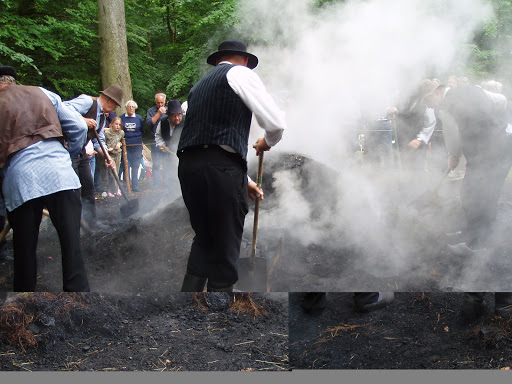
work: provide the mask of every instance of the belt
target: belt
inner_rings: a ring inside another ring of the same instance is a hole
[[[213,144],[204,144],[202,145],[195,145],[186,147],[178,151],[177,155],[179,156],[184,153],[202,152],[205,153],[210,151],[218,153],[224,155],[222,156],[227,156],[241,163],[242,166],[246,168],[247,164],[246,160],[241,157],[237,152],[231,152],[226,150],[219,145]]]

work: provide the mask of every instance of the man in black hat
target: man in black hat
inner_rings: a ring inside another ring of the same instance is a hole
[[[256,155],[266,151],[280,141],[286,124],[282,113],[266,90],[260,78],[251,70],[259,64],[257,57],[247,52],[245,44],[239,40],[227,40],[220,44],[217,51],[208,57],[207,63],[216,67],[203,77],[190,91],[185,125],[182,132],[178,148],[179,165],[178,174],[184,199],[195,235],[187,265],[187,270],[181,291],[202,291],[206,282],[209,291],[231,291],[238,278],[238,261],[245,216],[248,211],[248,197],[264,198],[254,182],[248,183],[246,158],[252,114],[266,134],[256,141]]]
[[[164,168],[165,175],[162,182],[168,187],[172,187],[173,183],[178,183],[178,180],[173,180],[178,163],[176,155],[177,142],[176,138],[179,140],[180,135],[184,125],[184,112],[178,99],[170,100],[167,104],[167,118],[157,123],[155,134],[155,143],[156,147],[161,153],[161,162]],[[171,137],[174,144],[172,149],[171,146]]]
[[[155,105],[147,110],[146,119],[146,125],[154,141],[156,140],[156,130],[159,124],[167,119],[166,96],[164,93],[157,93],[155,96]],[[154,190],[160,188],[160,166],[163,154],[155,144],[151,144],[151,154],[153,166],[152,173],[152,182]]]
[[[2,198],[13,233],[14,259],[14,291],[35,291],[37,276],[37,264],[36,249],[43,207],[48,209],[52,222],[58,233],[62,255],[63,291],[89,291],[89,285],[83,260],[80,239],[80,219],[81,215],[80,182],[72,167],[70,157],[79,153],[86,140],[88,128],[85,122],[79,114],[65,106],[58,95],[43,88],[31,86],[16,85],[17,74],[12,67],[0,66],[0,108],[4,117],[0,122],[0,161]]]
[[[167,107],[167,119],[159,122],[156,128],[155,135],[155,139],[156,145],[159,150],[163,152],[168,153],[171,138],[176,128],[184,126],[183,114],[184,112],[179,101],[180,100],[169,100]]]
[[[105,116],[112,112],[116,107],[121,105],[123,97],[123,89],[118,85],[113,85],[100,92],[99,97],[94,97],[83,94],[76,98],[64,102],[65,105],[75,110],[82,115],[89,129],[95,129],[104,147],[106,146],[104,138],[104,128],[106,124],[106,120]],[[109,227],[98,222],[95,203],[95,196],[94,183],[89,158],[85,150],[86,143],[79,155],[72,158],[73,168],[78,175],[82,185],[81,194],[83,205],[83,215],[84,221],[88,224],[91,229],[96,230],[108,231]],[[94,133],[89,133],[88,138],[93,141],[94,150],[103,157],[100,145],[95,137]],[[112,160],[109,164],[105,158],[106,163],[108,167],[115,169],[115,164]]]

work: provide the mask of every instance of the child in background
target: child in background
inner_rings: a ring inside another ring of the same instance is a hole
[[[119,117],[115,117],[110,124],[110,127],[104,130],[105,137],[105,141],[108,149],[109,154],[114,161],[116,165],[116,173],[119,174],[121,159],[122,150],[121,147],[121,139],[124,138],[124,132],[122,128],[122,121]],[[109,171],[108,184],[108,197],[114,197],[114,193],[121,197],[121,191],[120,191],[114,178]]]

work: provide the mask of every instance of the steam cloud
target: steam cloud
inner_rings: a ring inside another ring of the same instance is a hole
[[[338,246],[339,233],[344,233],[344,245],[348,241],[361,246],[361,265],[372,273],[397,273],[405,270],[415,261],[412,253],[382,249],[384,244],[390,247],[388,233],[379,239],[380,227],[391,200],[404,199],[393,180],[398,180],[393,174],[362,178],[360,169],[354,165],[354,129],[363,109],[375,115],[384,113],[388,106],[394,106],[407,99],[423,78],[442,77],[442,81],[461,63],[467,59],[464,44],[471,41],[474,31],[485,23],[492,14],[492,8],[484,1],[431,0],[353,1],[332,4],[317,10],[308,0],[243,0],[240,5],[238,35],[250,42],[256,36],[266,41],[265,45],[248,44],[248,50],[259,57],[260,63],[256,70],[287,115],[288,128],[282,140],[274,150],[305,155],[339,172],[339,178],[318,180],[307,188],[312,192],[334,188],[341,197],[336,205],[314,216],[315,210],[303,195],[299,181],[286,171],[274,175],[278,206],[265,214],[267,218],[260,224],[292,229],[295,235],[304,246],[312,243]],[[385,252],[389,258],[385,263],[393,271],[384,271],[376,255]],[[260,128],[252,127],[251,140],[262,135]],[[250,151],[249,163],[256,161],[254,154]]]

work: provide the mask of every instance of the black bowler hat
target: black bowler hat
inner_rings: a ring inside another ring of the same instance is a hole
[[[17,79],[17,74],[16,70],[12,67],[8,66],[2,66],[4,65],[0,63],[0,76],[2,76],[6,75],[11,76],[15,79]]]
[[[210,55],[207,59],[207,63],[214,66],[216,65],[217,59],[225,55],[234,54],[239,54],[245,56],[249,58],[248,64],[247,66],[251,69],[255,68],[258,64],[258,58],[254,55],[247,52],[246,45],[242,41],[235,39],[223,41],[218,47],[218,51]]]
[[[176,99],[172,99],[174,100],[169,100],[167,106],[167,113],[168,115],[180,113],[184,113],[183,109],[182,109],[180,101]]]

